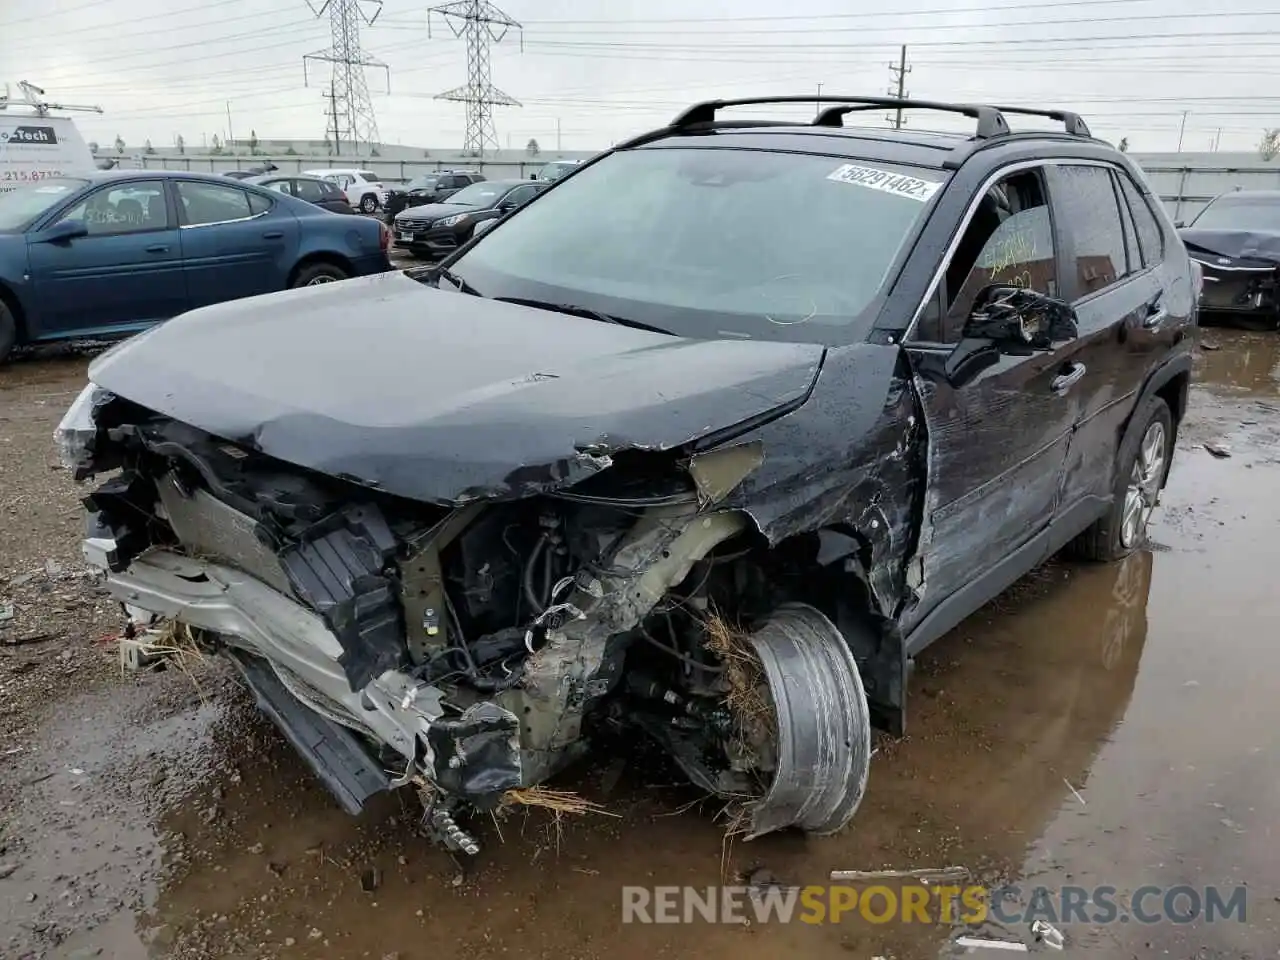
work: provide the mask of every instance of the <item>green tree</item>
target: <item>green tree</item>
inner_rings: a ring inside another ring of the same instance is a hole
[[[285,154],[289,156],[297,156],[297,152],[291,145],[286,149]]]
[[[217,134],[214,134],[211,139],[211,145],[210,152],[211,154],[220,155],[222,152],[222,144],[220,138]]]
[[[92,155],[96,156],[99,152],[100,146],[97,141],[89,141],[88,146]]]
[[[1129,142],[1127,137],[1122,137],[1120,142],[1118,148],[1121,152],[1127,152],[1129,148]]]
[[[114,146],[118,155],[123,155],[126,146],[125,142],[121,136],[117,135],[114,142]]]
[[[175,140],[175,146],[177,151],[180,155],[185,154],[185,139],[180,133]]]
[[[251,129],[250,137],[248,142],[249,146],[250,155],[256,155],[258,151],[259,141],[256,135],[256,131]]]
[[[540,146],[536,138],[531,138],[528,142],[526,148],[526,152],[529,157],[534,158],[538,157],[540,153]]]
[[[145,142],[144,149],[144,153],[148,155],[154,155],[156,151],[155,151],[153,146],[149,138]]]

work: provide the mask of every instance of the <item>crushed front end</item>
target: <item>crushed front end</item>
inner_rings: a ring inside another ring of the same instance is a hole
[[[843,827],[860,800],[866,777],[866,703],[851,654],[825,617],[794,605],[807,559],[762,548],[747,516],[717,506],[763,460],[759,444],[724,445],[707,452],[622,451],[587,479],[534,495],[433,504],[387,494],[361,484],[282,463],[247,444],[229,442],[90,385],[70,409],[57,433],[62,456],[79,480],[110,474],[87,497],[86,559],[106,571],[108,588],[127,607],[186,623],[205,648],[223,653],[236,665],[255,697],[346,809],[356,813],[374,793],[415,782],[434,801],[430,817],[438,835],[453,848],[475,853],[476,843],[453,819],[459,809],[493,809],[510,790],[538,785],[588,750],[593,734],[624,728],[644,731],[662,744],[694,782],[725,797],[755,797],[752,834],[792,825],[822,833]],[[737,657],[726,624],[762,623],[750,658]],[[757,716],[735,715],[733,684],[740,700],[758,698]]]

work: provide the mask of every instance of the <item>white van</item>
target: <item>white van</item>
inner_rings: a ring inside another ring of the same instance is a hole
[[[35,95],[44,92],[28,84],[22,84],[27,100],[11,100],[7,95],[0,99],[0,193],[24,184],[51,177],[84,175],[97,170],[93,155],[71,118],[50,116],[48,111],[55,106],[40,102]]]

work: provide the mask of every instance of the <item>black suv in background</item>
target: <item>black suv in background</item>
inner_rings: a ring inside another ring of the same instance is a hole
[[[741,804],[748,837],[789,826],[828,834],[851,819],[867,784],[871,724],[902,732],[911,658],[1064,546],[1085,560],[1111,561],[1141,547],[1169,469],[1187,399],[1197,321],[1197,278],[1182,242],[1134,164],[1064,111],[824,95],[812,120],[724,119],[726,108],[773,103],[803,110],[812,95],[698,103],[668,125],[606,151],[500,220],[437,267],[241,301],[175,319],[97,359],[57,438],[77,477],[120,469],[91,495],[85,553],[120,600],[191,624],[207,648],[226,653],[291,740],[351,810],[376,791],[420,779],[433,785],[426,820],[453,849],[479,849],[456,819],[548,778],[625,726],[652,736],[699,787]],[[968,135],[844,125],[844,118],[891,108],[969,117]],[[1061,132],[1011,132],[1013,114],[1054,119]]]
[[[440,202],[463,188],[486,179],[483,175],[475,171],[438,171],[432,173],[420,175],[403,186],[388,189],[384,212],[384,221],[389,225],[393,224],[397,213],[410,207]]]

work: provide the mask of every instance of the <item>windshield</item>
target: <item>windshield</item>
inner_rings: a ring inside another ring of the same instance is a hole
[[[380,178],[377,174],[369,171],[357,171],[357,175],[366,182],[378,182]]]
[[[429,176],[422,176],[409,181],[405,188],[407,190],[413,190],[433,188],[438,183],[439,177],[434,175]]]
[[[663,147],[622,151],[599,160],[521,209],[452,264],[449,269],[484,296],[524,298],[584,307],[694,338],[738,337],[840,343],[860,334],[847,329],[866,313],[885,285],[888,271],[923,219],[929,201],[945,179],[942,172],[877,163],[853,163],[830,157],[738,150]]]
[[[505,192],[510,186],[492,182],[481,182],[469,186],[460,190],[445,200],[447,204],[479,207],[493,205]]]
[[[1191,225],[1197,229],[1246,230],[1280,231],[1280,197],[1274,198],[1253,196],[1249,197],[1225,197],[1217,199],[1202,211]]]
[[[22,186],[7,192],[0,192],[0,230],[14,230],[22,227],[73,193],[88,185],[88,180],[65,178],[49,178],[34,184]]]

